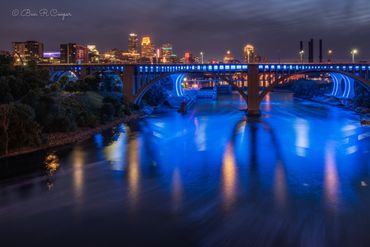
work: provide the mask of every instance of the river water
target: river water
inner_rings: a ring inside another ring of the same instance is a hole
[[[237,94],[220,96],[217,101],[201,100],[184,116],[174,112],[164,115],[152,116],[130,126],[123,125],[95,136],[91,140],[52,152],[42,152],[1,161],[0,200],[0,219],[1,246],[197,246],[357,246],[370,246],[370,127],[361,127],[358,115],[342,109],[295,99],[288,93],[273,93],[267,96],[262,106],[263,116],[259,119],[247,119],[240,109],[244,107],[243,101]]]

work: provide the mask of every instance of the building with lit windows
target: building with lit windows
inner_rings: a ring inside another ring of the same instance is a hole
[[[63,63],[76,63],[76,43],[68,43],[66,44],[61,44],[60,47],[60,62]]]
[[[99,56],[99,52],[96,47],[97,46],[93,44],[89,44],[88,46],[87,44],[88,56],[88,62],[91,63],[98,63],[100,61]]]
[[[134,33],[130,33],[129,35],[128,52],[129,53],[138,53],[139,51],[139,44],[138,35]]]
[[[172,63],[173,61],[173,57],[174,53],[173,52],[173,48],[172,44],[168,43],[166,43],[162,45],[161,50],[162,59],[162,63]]]
[[[244,61],[247,63],[251,63],[256,62],[256,57],[255,50],[254,46],[250,44],[246,44],[244,47],[243,54],[244,52]]]
[[[225,55],[223,61],[225,63],[232,63],[235,59],[235,58],[231,51],[229,50],[228,50]]]
[[[26,41],[24,42],[13,42],[12,44],[13,50],[13,54],[15,58],[16,63],[19,64],[26,64],[30,61],[34,61],[37,62],[41,61],[43,57],[44,47],[43,43],[36,41]]]
[[[128,46],[128,50],[125,52],[121,52],[123,53],[119,55],[122,56],[123,62],[128,63],[136,63],[140,60],[139,45],[138,35],[135,33],[130,33],[129,35]]]
[[[183,63],[188,64],[194,63],[194,59],[192,55],[189,51],[186,51],[184,54],[184,56]]]
[[[85,46],[74,43],[69,43],[65,44],[61,44],[60,47],[60,62],[63,63],[87,63],[88,59],[88,50]]]
[[[142,38],[141,47],[141,61],[145,63],[153,63],[156,55],[155,52],[155,48],[153,44],[152,45],[151,40],[149,36],[145,36]]]

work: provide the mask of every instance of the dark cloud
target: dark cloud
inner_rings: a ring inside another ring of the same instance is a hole
[[[297,0],[293,1],[281,0],[165,0],[88,0],[68,0],[64,1],[38,0],[14,0],[2,4],[0,12],[0,49],[10,49],[10,41],[33,39],[42,40],[48,50],[58,49],[59,43],[70,41],[84,43],[96,43],[102,51],[114,47],[123,49],[127,48],[127,35],[131,32],[136,32],[140,34],[151,34],[157,44],[169,41],[173,43],[178,54],[190,49],[194,54],[204,50],[206,57],[221,57],[225,50],[230,49],[238,56],[242,57],[242,47],[247,42],[253,43],[262,55],[276,60],[279,55],[282,59],[296,59],[299,39],[306,41],[311,37],[316,39],[323,38],[326,48],[333,49],[337,58],[347,58],[352,47],[358,48],[362,59],[370,58],[370,0]],[[45,8],[50,9],[54,8],[61,12],[70,12],[73,16],[63,21],[57,18],[25,17],[12,17],[11,13],[12,9],[26,9],[26,7],[36,12],[40,9]]]

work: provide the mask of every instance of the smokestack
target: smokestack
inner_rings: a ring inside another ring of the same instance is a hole
[[[312,39],[311,38],[308,44],[309,56],[309,63],[313,63],[314,61],[314,55],[313,57],[314,51],[314,40]]]
[[[300,41],[300,50],[298,51],[303,51],[304,50],[303,47],[303,41]]]
[[[323,61],[323,43],[321,38],[319,41],[319,60],[321,64]]]

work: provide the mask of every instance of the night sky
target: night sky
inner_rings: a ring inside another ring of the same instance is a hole
[[[66,0],[62,1],[42,0],[14,0],[10,1],[2,0],[0,12],[0,49],[10,50],[12,41],[37,40],[44,42],[46,51],[58,50],[61,42],[75,42],[83,44],[92,43],[97,44],[99,50],[104,51],[111,48],[127,49],[128,33],[135,32],[140,35],[149,34],[153,37],[155,45],[159,45],[165,42],[173,43],[175,51],[180,55],[186,50],[190,50],[194,54],[204,51],[206,59],[215,58],[221,58],[227,49],[231,49],[237,58],[242,58],[242,46],[248,42],[254,44],[259,54],[272,60],[277,60],[280,54],[281,59],[298,59],[299,40],[305,40],[305,48],[307,52],[307,42],[311,37],[317,40],[315,44],[316,59],[318,55],[318,38],[324,39],[324,49],[333,49],[335,59],[350,59],[350,50],[355,47],[359,49],[359,59],[370,60],[370,0],[185,0]],[[61,17],[13,17],[12,13],[15,9],[22,10],[29,9],[34,13],[38,13],[40,9],[57,9],[58,13],[71,13],[72,17],[68,17],[63,21]]]

